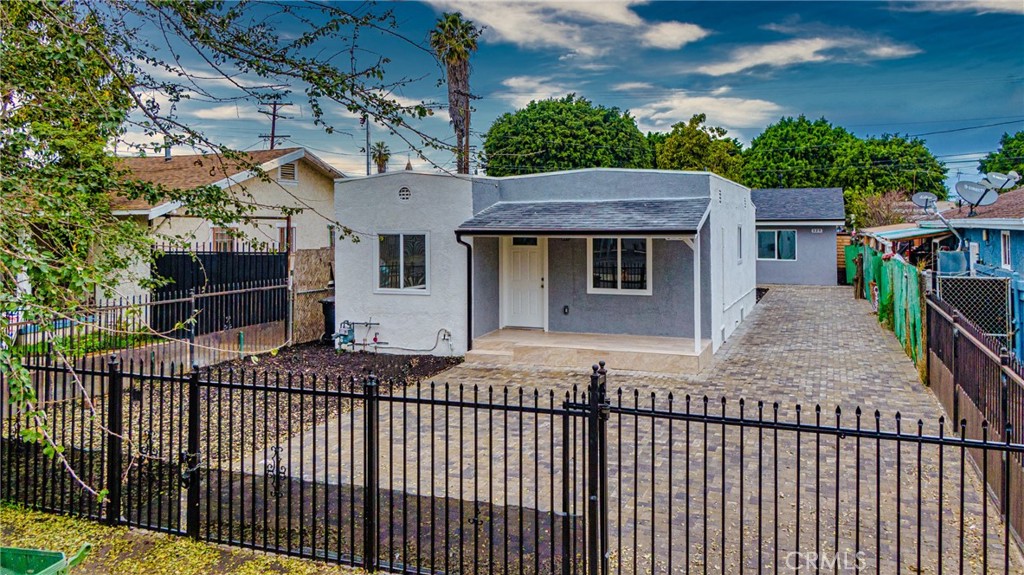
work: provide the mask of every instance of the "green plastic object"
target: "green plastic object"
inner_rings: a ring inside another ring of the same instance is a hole
[[[81,563],[91,550],[91,544],[86,543],[69,559],[63,552],[4,547],[0,548],[0,575],[60,575],[69,573],[71,569]]]

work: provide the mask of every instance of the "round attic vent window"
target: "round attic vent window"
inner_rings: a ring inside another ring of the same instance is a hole
[[[407,200],[411,199],[411,190],[407,187],[402,187],[398,192],[398,196],[400,200]]]

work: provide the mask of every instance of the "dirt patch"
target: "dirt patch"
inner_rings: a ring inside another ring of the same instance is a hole
[[[761,301],[761,300],[768,292],[770,288],[758,287],[756,290],[756,303]]]
[[[423,381],[463,361],[461,357],[439,357],[428,355],[397,355],[362,352],[338,352],[329,344],[314,342],[282,349],[276,356],[264,355],[257,358],[255,362],[249,357],[219,364],[212,367],[212,371],[245,370],[248,374],[259,373],[291,372],[293,377],[315,378],[322,382],[340,380],[348,384],[354,376],[358,381],[372,372],[382,383],[388,385],[408,385]],[[342,389],[348,389],[348,385],[343,385]],[[382,392],[388,390],[382,386]]]

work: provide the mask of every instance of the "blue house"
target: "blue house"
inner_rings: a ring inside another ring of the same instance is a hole
[[[1024,358],[1024,187],[1000,195],[996,202],[990,205],[976,208],[972,216],[970,206],[964,206],[941,213],[970,246],[972,275],[1009,278],[1012,314],[1014,322],[1013,348],[1018,357]],[[945,227],[941,222],[933,220],[919,223],[923,227]]]

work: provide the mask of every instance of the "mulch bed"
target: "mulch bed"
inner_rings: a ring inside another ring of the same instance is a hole
[[[462,362],[462,357],[439,357],[428,355],[397,355],[362,352],[338,352],[329,344],[316,342],[294,346],[281,350],[276,356],[262,355],[254,362],[248,357],[219,364],[211,368],[214,372],[231,370],[262,374],[291,373],[293,378],[302,377],[310,381],[314,376],[322,386],[324,381],[330,382],[327,387],[335,388],[335,383],[341,381],[341,389],[349,389],[353,377],[360,381],[371,373],[378,377],[382,385],[381,391],[386,392],[390,386],[404,386],[423,381]]]

